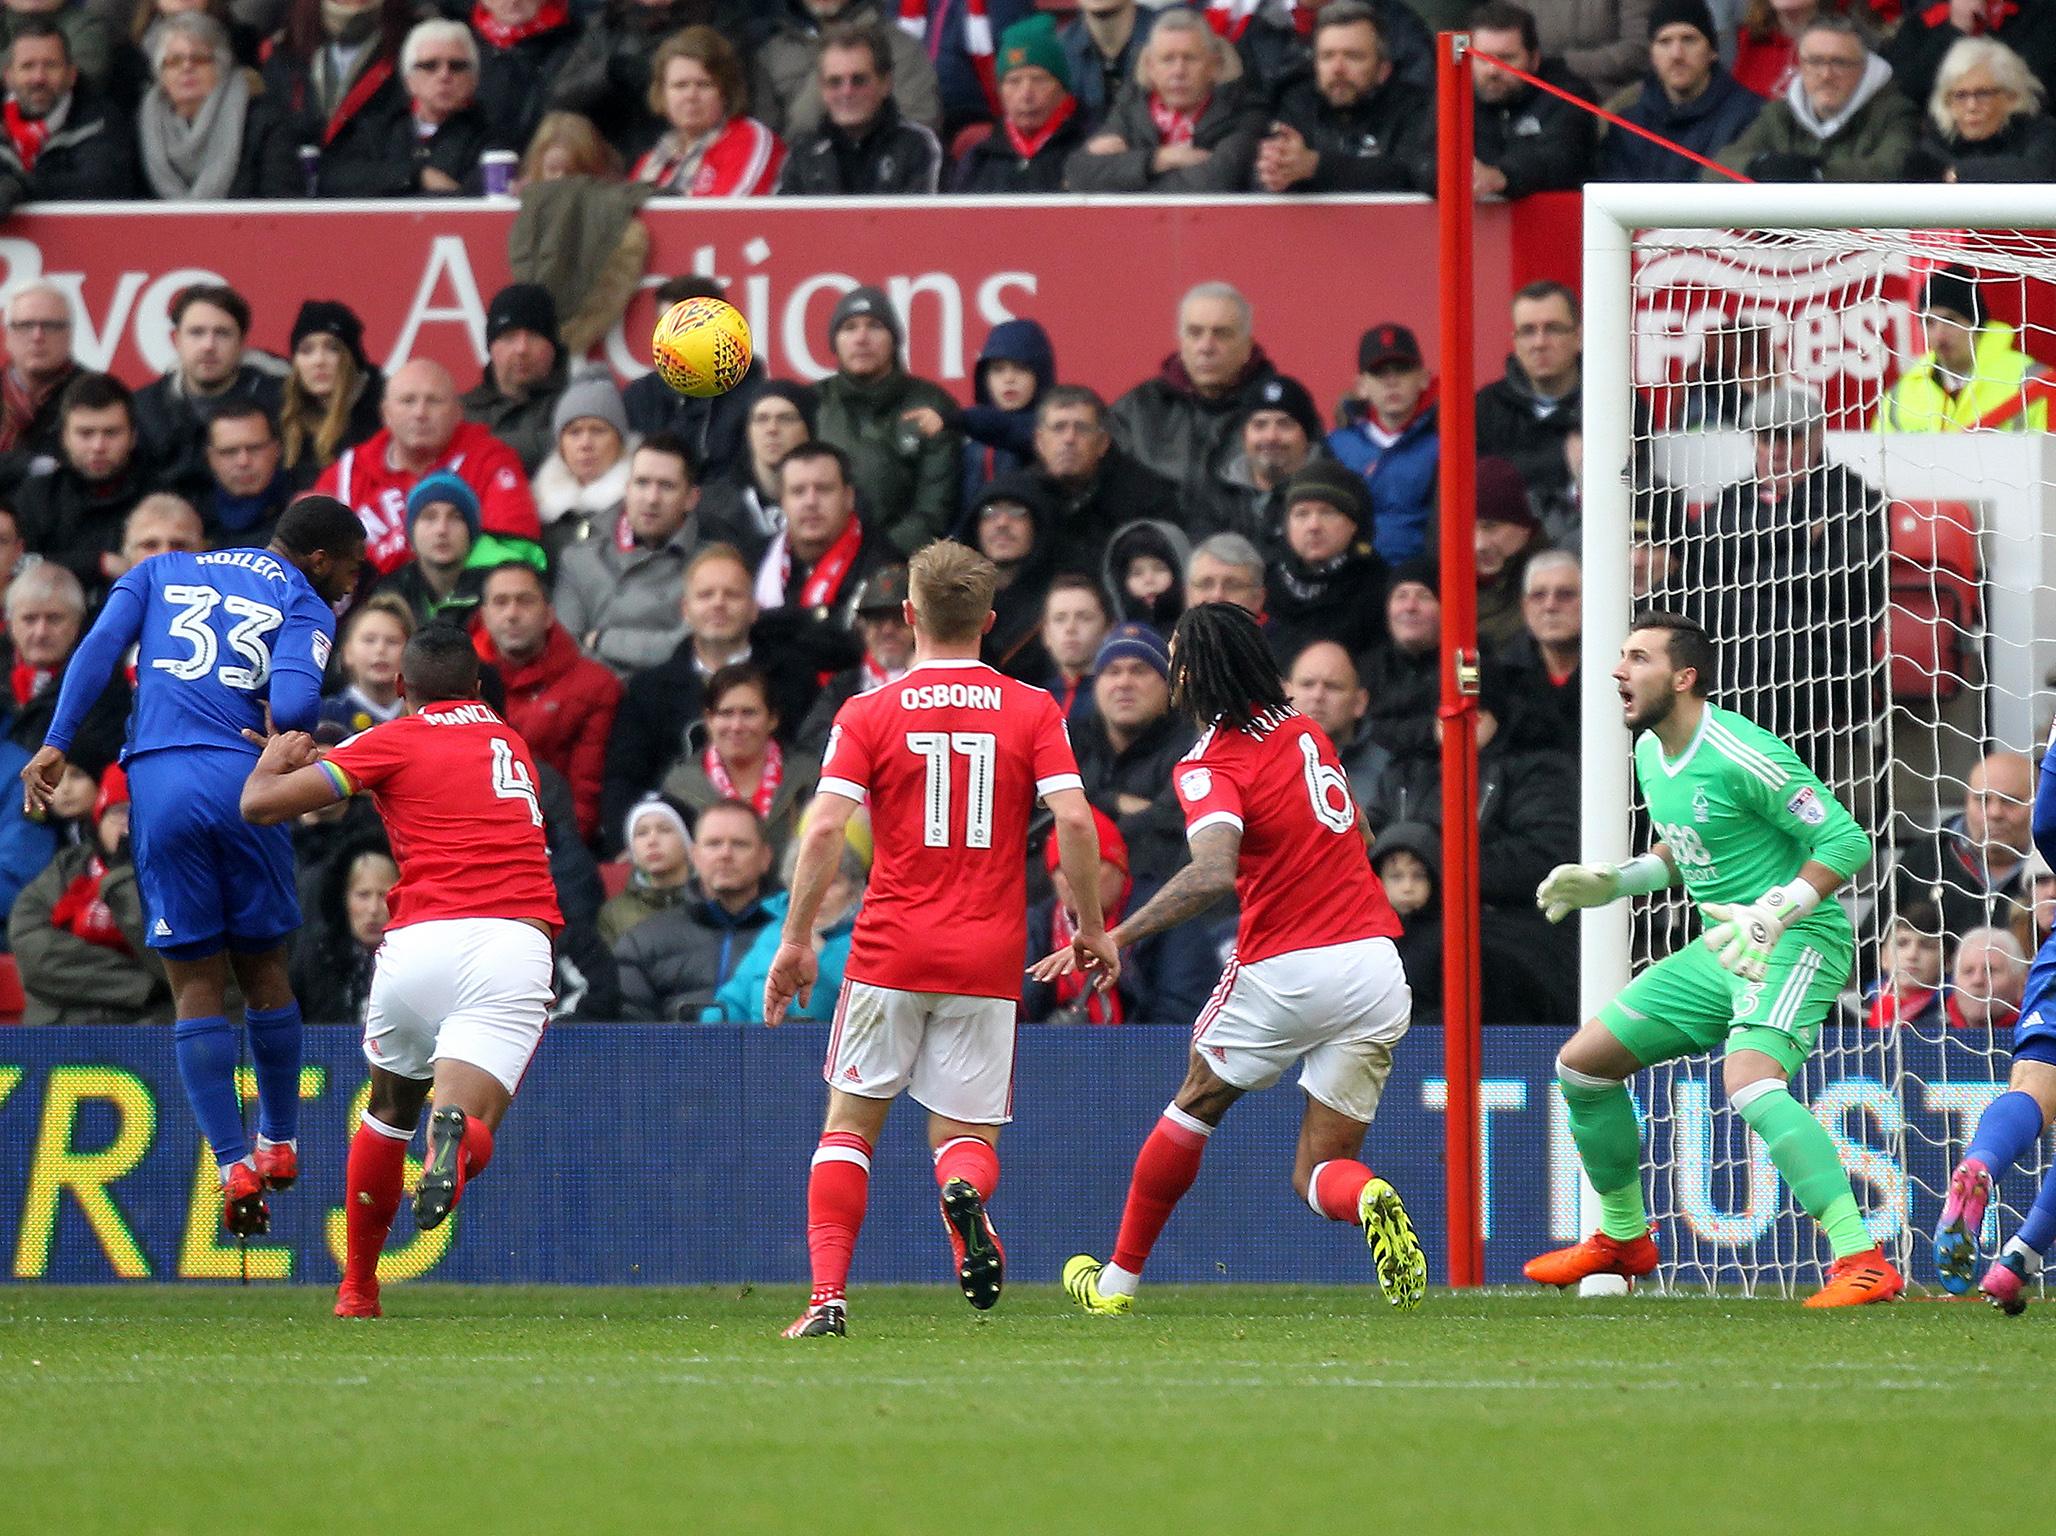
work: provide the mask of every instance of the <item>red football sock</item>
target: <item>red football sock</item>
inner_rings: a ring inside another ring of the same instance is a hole
[[[843,1303],[854,1247],[866,1209],[871,1146],[862,1136],[851,1132],[828,1132],[823,1135],[813,1159],[808,1190],[808,1243],[813,1283],[810,1304]]]
[[[1137,1156],[1112,1262],[1130,1273],[1140,1273],[1174,1206],[1195,1181],[1211,1127],[1171,1105],[1158,1121]]]
[[[961,1178],[971,1184],[983,1200],[989,1201],[996,1189],[1000,1173],[1000,1166],[996,1148],[978,1137],[960,1136],[943,1143],[935,1152],[934,1173],[938,1187],[945,1186],[951,1179]]]
[[[1333,1220],[1355,1223],[1359,1220],[1358,1205],[1363,1189],[1373,1176],[1372,1171],[1358,1160],[1338,1159],[1318,1164],[1309,1179],[1307,1202],[1314,1211]]]
[[[458,1162],[457,1185],[454,1198],[461,1199],[466,1182],[484,1171],[492,1158],[494,1147],[494,1132],[484,1121],[476,1116],[467,1116]]]
[[[365,1114],[350,1144],[346,1172],[346,1278],[362,1283],[375,1281],[377,1264],[402,1196],[407,1150],[413,1133],[396,1130]]]

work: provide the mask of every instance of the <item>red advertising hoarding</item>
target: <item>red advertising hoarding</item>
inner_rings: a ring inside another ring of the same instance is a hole
[[[651,203],[642,215],[653,237],[647,288],[682,270],[724,277],[775,376],[817,378],[827,366],[826,322],[840,294],[863,282],[885,286],[907,315],[912,369],[961,392],[989,327],[1012,316],[1039,319],[1053,335],[1062,377],[1115,393],[1152,374],[1174,343],[1174,296],[1198,281],[1229,280],[1253,300],[1259,339],[1278,364],[1332,402],[1352,380],[1357,335],[1370,324],[1393,319],[1413,326],[1432,357],[1437,299],[1434,206],[1423,199],[1043,199],[990,202],[948,199]],[[170,363],[168,303],[194,281],[228,281],[252,300],[255,344],[283,352],[297,305],[307,297],[345,300],[365,319],[369,352],[388,366],[416,355],[440,359],[467,385],[482,363],[485,305],[510,276],[506,252],[514,204],[456,200],[397,204],[221,204],[198,210],[145,205],[31,213],[10,220],[0,239],[0,283],[46,276],[74,297],[81,360],[140,384]],[[1476,274],[1479,379],[1497,377],[1508,345],[1501,317],[1516,281],[1542,274],[1577,280],[1577,198],[1559,197],[1478,209]],[[654,308],[646,291],[599,350],[624,376],[645,370]]]

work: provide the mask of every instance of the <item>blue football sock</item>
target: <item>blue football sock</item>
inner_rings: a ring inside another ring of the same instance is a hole
[[[2044,1254],[2056,1239],[2056,1174],[2045,1176],[2029,1213],[2017,1234],[2019,1241],[2038,1256]]]
[[[238,1054],[236,1033],[224,1016],[180,1019],[174,1029],[176,1055],[180,1076],[197,1122],[219,1165],[224,1167],[244,1159],[248,1154],[235,1078]]]
[[[296,1000],[274,1010],[247,1009],[246,1018],[259,1102],[259,1137],[270,1142],[286,1142],[296,1138],[302,1054],[302,1015]]]
[[[2013,1089],[1996,1098],[1980,1118],[1965,1156],[1981,1161],[1996,1184],[2039,1139],[2044,1129],[2041,1107],[2032,1095]]]

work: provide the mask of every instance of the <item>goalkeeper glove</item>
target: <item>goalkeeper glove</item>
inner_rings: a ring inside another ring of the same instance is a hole
[[[1748,904],[1705,903],[1703,913],[1714,924],[1705,931],[1703,942],[1715,952],[1719,965],[1747,981],[1763,981],[1769,958],[1786,931],[1819,903],[1820,895],[1809,882],[1796,879],[1785,886],[1774,888]]]
[[[1644,894],[1665,888],[1671,881],[1671,868],[1660,856],[1644,854],[1621,865],[1603,864],[1567,864],[1556,866],[1537,888],[1536,903],[1550,923],[1557,923],[1575,910],[1606,905],[1624,895]]]

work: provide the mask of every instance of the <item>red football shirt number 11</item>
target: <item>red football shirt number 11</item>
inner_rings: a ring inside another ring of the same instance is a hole
[[[905,738],[908,749],[925,760],[925,807],[924,846],[939,848],[955,847],[951,837],[951,755],[963,755],[968,766],[963,847],[988,850],[992,845],[994,780],[997,751],[994,733],[939,732],[908,732]]]

